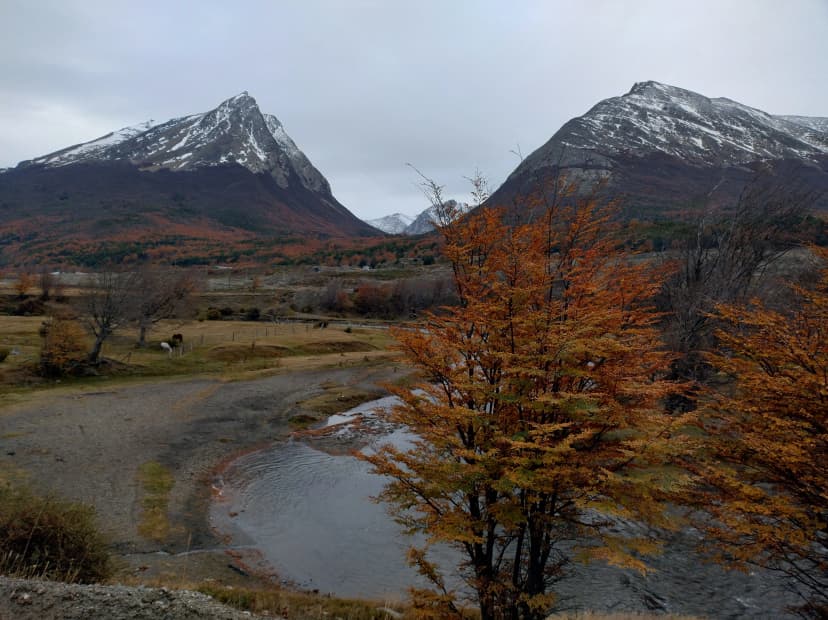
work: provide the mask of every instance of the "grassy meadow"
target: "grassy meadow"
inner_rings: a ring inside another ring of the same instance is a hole
[[[320,328],[320,323],[272,323],[241,321],[166,320],[157,324],[151,332],[145,347],[137,347],[137,329],[129,327],[120,329],[104,344],[103,355],[108,361],[100,371],[110,379],[160,378],[193,375],[213,375],[228,380],[242,380],[273,372],[285,372],[390,361],[395,355],[388,350],[392,340],[387,330],[338,324]],[[0,349],[9,349],[9,354],[0,364],[0,393],[10,393],[57,385],[82,385],[99,377],[48,379],[38,377],[36,371],[42,339],[38,332],[47,316],[0,316]],[[184,342],[170,353],[161,348],[160,343],[169,340],[173,334],[181,334]]]

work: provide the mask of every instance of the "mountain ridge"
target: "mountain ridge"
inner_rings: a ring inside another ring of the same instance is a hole
[[[378,218],[365,220],[368,224],[388,234],[403,234],[406,229],[415,220],[412,217],[401,213],[394,213]]]
[[[424,235],[435,230],[435,223],[441,215],[452,213],[458,216],[468,212],[471,208],[469,204],[464,202],[459,202],[453,199],[448,199],[439,207],[433,205],[425,209],[413,217],[399,213],[365,221],[369,224],[388,234],[411,236]]]
[[[739,164],[764,159],[809,158],[828,153],[828,133],[816,129],[824,122],[828,126],[828,120],[817,117],[797,117],[797,123],[780,116],[775,116],[726,98],[708,98],[692,91],[651,81],[636,83],[627,94],[600,101],[584,114],[565,123],[548,142],[529,156],[528,161],[540,151],[548,158],[550,147],[562,146],[574,150],[587,150],[610,154],[660,151],[669,155],[676,155],[694,163]],[[555,147],[553,155],[567,155]],[[596,128],[602,132],[600,136],[595,133]]]
[[[198,167],[237,163],[254,173],[269,172],[282,188],[289,186],[289,170],[293,171],[307,189],[330,194],[330,185],[292,140],[277,117],[261,112],[254,98],[244,91],[224,101],[208,112],[177,117],[158,124],[153,120],[122,128],[90,141],[65,148],[18,164],[17,168],[38,165],[53,167],[91,161],[129,160],[147,170],[162,168],[173,170],[190,170]],[[216,150],[216,144],[224,147],[224,151]],[[231,135],[240,131],[247,135]]]
[[[33,243],[51,255],[60,255],[58,244],[81,239],[99,240],[111,243],[120,238],[134,236],[139,229],[148,243],[172,230],[188,229],[193,238],[211,242],[233,231],[237,239],[300,237],[308,238],[377,236],[379,232],[356,217],[333,196],[329,183],[287,133],[277,117],[262,113],[253,97],[245,92],[226,100],[207,112],[179,117],[162,122],[149,121],[125,127],[95,139],[25,161],[0,173],[0,262],[5,256],[17,256]]]
[[[670,215],[694,202],[705,201],[716,206],[732,203],[745,185],[762,172],[800,179],[809,188],[823,194],[828,188],[828,117],[776,116],[726,98],[710,98],[695,92],[653,81],[637,82],[626,94],[601,100],[581,116],[569,120],[547,141],[523,160],[493,194],[487,204],[508,204],[542,186],[561,173],[588,188],[602,181],[608,194],[625,197],[628,204],[649,215]],[[828,208],[824,196],[818,208]]]

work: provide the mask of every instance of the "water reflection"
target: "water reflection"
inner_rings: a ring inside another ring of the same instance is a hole
[[[410,539],[402,535],[398,526],[386,513],[384,507],[368,500],[381,491],[384,483],[382,478],[371,473],[367,464],[348,456],[333,456],[298,442],[293,442],[257,452],[241,458],[225,471],[224,500],[213,505],[213,523],[240,544],[255,544],[282,577],[303,587],[346,596],[377,598],[401,598],[405,585],[417,582],[418,576],[406,563],[405,558]]]

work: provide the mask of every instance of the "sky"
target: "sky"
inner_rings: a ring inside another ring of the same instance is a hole
[[[369,219],[397,212],[415,215],[428,206],[411,164],[445,188],[445,196],[468,200],[468,177],[480,171],[495,190],[524,157],[547,141],[569,119],[583,114],[599,100],[624,94],[638,81],[655,80],[715,97],[724,96],[774,114],[828,115],[828,0],[369,0],[179,0],[0,0],[0,168],[151,119],[158,121],[211,109],[227,98],[247,90],[264,112],[278,116],[288,133],[330,183],[335,197],[358,217]]]

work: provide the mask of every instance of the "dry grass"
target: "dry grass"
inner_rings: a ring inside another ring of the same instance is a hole
[[[268,617],[288,617],[294,620],[331,620],[338,618],[345,620],[373,620],[414,619],[407,605],[399,601],[386,601],[340,598],[309,592],[294,591],[267,582],[259,582],[254,585],[249,582],[234,581],[233,585],[224,581],[220,583],[212,579],[188,578],[185,571],[172,574],[163,574],[149,579],[132,574],[118,576],[118,582],[124,584],[198,591],[208,595],[216,600],[234,608]]]
[[[254,342],[249,345],[232,343],[231,344],[217,345],[207,351],[206,356],[210,359],[225,362],[238,362],[245,361],[249,359],[261,359],[280,358],[291,354],[291,348],[282,345],[264,344],[256,345]]]
[[[0,365],[3,370],[17,367],[35,361],[39,354],[41,340],[38,331],[46,317],[28,317],[0,316],[0,347],[6,347],[15,353],[8,356]]]
[[[388,361],[396,355],[388,350],[392,340],[386,329],[357,328],[346,331],[344,326],[317,328],[311,325],[238,321],[162,321],[155,327],[145,348],[135,347],[137,332],[134,328],[118,330],[104,345],[103,356],[116,362],[100,370],[109,380],[128,381],[133,379],[201,375],[218,376],[228,380],[251,379],[275,373],[322,368],[351,366]],[[58,382],[45,380],[34,374],[41,344],[38,330],[46,317],[0,316],[0,347],[7,347],[15,352],[0,364],[0,392],[11,401],[16,395],[24,398],[34,390],[56,386]],[[184,345],[171,356],[161,349],[160,342],[168,340],[175,332],[184,335]],[[62,379],[59,383],[61,387],[84,385],[100,378]]]
[[[702,620],[701,617],[670,614],[658,615],[654,614],[633,612],[627,612],[607,614],[592,612],[576,612],[578,613],[557,614],[550,616],[548,620],[656,620]]]
[[[167,468],[156,462],[152,461],[140,465],[138,472],[138,480],[143,490],[142,511],[141,519],[138,525],[138,531],[140,535],[152,540],[161,541],[165,540],[170,532],[170,525],[167,513],[170,493],[174,485],[174,478]]]
[[[315,424],[325,420],[328,416],[351,409],[363,403],[379,398],[376,392],[334,384],[324,385],[325,391],[321,394],[301,402],[302,407],[306,412],[294,416],[289,420],[294,429],[306,429]]]
[[[187,583],[180,580],[174,587],[200,591],[225,604],[240,610],[272,617],[287,617],[297,620],[319,620],[333,618],[345,620],[391,620],[395,619],[412,620],[418,616],[408,604],[398,601],[376,601],[338,598],[307,592],[299,592],[276,587],[233,587],[208,583]],[[578,612],[548,616],[551,620],[703,620],[698,617],[669,614],[665,615],[629,612],[605,614],[594,612]],[[476,609],[468,609],[463,616],[469,619],[480,618]],[[168,581],[154,585],[171,585]]]
[[[378,398],[378,393],[335,384],[325,386],[325,392],[313,398],[307,400],[302,403],[303,407],[318,412],[325,417],[344,411],[351,409],[361,404]]]
[[[340,618],[344,620],[392,620],[400,618],[414,618],[403,605],[363,600],[332,598],[318,595],[274,588],[266,589],[229,588],[203,584],[196,589],[233,608],[254,613],[278,617],[287,617],[298,620],[314,620],[328,618]]]
[[[60,581],[89,583],[103,580],[111,574],[111,565],[106,541],[98,531],[95,513],[91,507],[77,503],[64,501],[50,496],[42,497],[34,494],[24,487],[0,485],[0,574],[24,578],[40,578]]]

